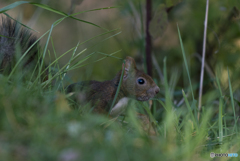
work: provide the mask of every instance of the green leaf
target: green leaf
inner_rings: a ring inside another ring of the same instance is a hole
[[[102,10],[110,9],[119,8],[119,6],[114,6],[116,7],[112,7],[100,8],[94,9],[83,11],[72,14],[70,15],[73,16],[83,13],[95,11]]]
[[[49,11],[56,13],[60,15],[74,19],[79,21],[82,22],[93,25],[94,26],[101,28],[105,30],[108,30],[106,29],[101,27],[93,23],[83,20],[76,18],[71,15],[69,15],[61,11],[54,9],[51,7],[47,5],[38,3],[31,2],[28,4],[36,5],[34,6],[40,7]]]
[[[185,93],[183,89],[182,92],[186,105],[191,116],[193,122],[197,130],[198,130],[198,126],[196,120],[192,111],[192,109],[187,98]],[[192,106],[193,108],[196,104],[196,101],[193,101]]]
[[[15,38],[2,35],[0,35],[0,37],[10,38],[11,39],[15,39]]]
[[[47,5],[38,3],[30,2],[28,3],[44,9],[50,11],[64,16],[68,16],[69,15],[61,11],[54,9]]]
[[[235,123],[234,126],[235,128],[236,126],[236,132],[238,133],[237,127],[236,124],[237,126],[237,118],[235,113],[235,109],[234,100],[232,88],[230,77],[229,73],[229,69],[227,67],[228,73],[228,77],[229,87],[231,99],[232,108],[233,110]]]
[[[115,94],[114,99],[113,101],[110,109],[108,115],[109,117],[111,110],[112,112],[112,109],[116,101],[118,94],[119,93],[122,82],[123,77],[124,73],[124,70],[122,70],[122,71],[119,83],[117,90]],[[124,64],[123,69],[125,69],[125,65],[126,61],[124,59],[123,64]]]
[[[167,75],[167,68],[166,63],[167,59],[165,56],[163,62],[164,60],[164,69],[163,67],[164,75],[164,79],[165,93],[166,107],[167,112],[168,112],[170,113],[172,109],[172,105],[171,98],[169,90]]]
[[[186,56],[184,48],[182,41],[181,35],[178,25],[177,25],[179,37],[179,39],[182,51],[183,56],[186,69],[189,81],[190,85],[190,87],[192,95],[192,99],[194,100],[194,97],[192,85],[190,75],[187,62]]]
[[[222,115],[223,111],[223,98],[225,97],[223,97],[221,88],[219,80],[217,76],[216,75],[216,79],[219,90],[220,95],[219,102],[219,112],[218,116],[219,116],[218,122],[219,128],[218,126],[219,130],[219,143],[222,144],[223,138],[223,124],[222,117],[223,113]]]

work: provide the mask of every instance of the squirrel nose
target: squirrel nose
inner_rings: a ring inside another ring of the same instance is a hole
[[[157,85],[155,88],[155,93],[158,94],[160,90],[160,89]]]

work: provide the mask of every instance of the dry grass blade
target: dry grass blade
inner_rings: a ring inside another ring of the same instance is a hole
[[[206,44],[207,28],[208,16],[209,0],[207,0],[206,3],[206,11],[205,15],[204,28],[204,33],[203,44],[202,59],[201,73],[200,80],[199,96],[198,112],[198,119],[199,121],[201,107],[202,105],[202,90],[203,86],[204,70],[205,59],[206,49]]]

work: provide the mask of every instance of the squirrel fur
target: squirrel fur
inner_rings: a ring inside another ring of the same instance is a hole
[[[25,27],[24,27],[16,21],[14,21],[7,17],[1,17],[0,28],[0,73],[9,74],[19,58],[34,44],[37,39],[32,33],[30,30]],[[25,69],[29,69],[30,67],[31,66],[36,65],[36,61],[38,60],[38,53],[39,49],[38,47],[38,43],[36,43],[28,52],[21,63],[22,63],[22,68]],[[19,55],[17,54],[20,53]]]
[[[81,104],[84,100],[91,101],[94,108],[93,112],[100,113],[108,113],[110,109],[111,105],[116,93],[120,81],[122,70],[124,70],[123,78],[117,98],[114,106],[110,114],[113,116],[119,115],[123,110],[118,110],[118,106],[123,106],[127,104],[126,98],[133,98],[139,101],[147,101],[155,96],[160,90],[151,77],[143,72],[137,69],[134,59],[130,57],[126,57],[125,62],[125,68],[123,62],[122,68],[112,80],[102,82],[96,81],[88,81],[76,83],[69,85],[66,90],[68,94],[72,92],[75,96],[77,101]],[[84,97],[82,97],[82,93],[79,92],[84,90]],[[120,111],[116,113],[115,111]]]

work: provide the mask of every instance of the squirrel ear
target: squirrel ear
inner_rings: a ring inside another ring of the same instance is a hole
[[[128,75],[133,73],[136,69],[136,64],[133,58],[128,56],[127,56],[125,60],[125,70],[124,67],[124,62],[122,65],[122,70],[124,70],[124,74],[123,78],[125,79],[129,76]]]

